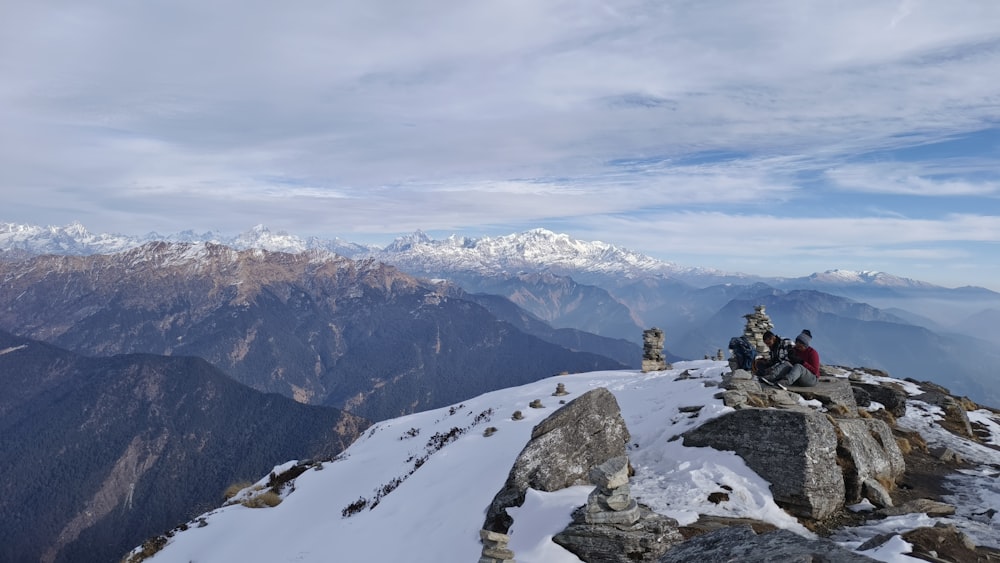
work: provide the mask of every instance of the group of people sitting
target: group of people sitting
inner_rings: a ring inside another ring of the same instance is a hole
[[[811,345],[812,333],[806,328],[795,338],[794,343],[788,339],[783,339],[769,330],[764,333],[763,339],[769,350],[769,356],[757,358],[753,365],[753,373],[773,383],[781,385],[814,386],[818,382],[820,362],[818,353]]]

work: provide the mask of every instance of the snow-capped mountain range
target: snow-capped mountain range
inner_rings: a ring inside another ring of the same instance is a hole
[[[867,285],[889,287],[932,288],[939,287],[929,283],[896,276],[881,271],[855,271],[836,269],[810,275],[807,279],[814,282],[832,285]]]
[[[17,250],[38,254],[90,255],[120,252],[153,241],[184,242],[210,242],[242,249],[258,248],[279,252],[299,253],[307,250],[322,249],[355,259],[371,258],[398,266],[403,269],[467,271],[481,274],[514,273],[521,271],[544,271],[560,274],[592,274],[616,276],[627,279],[649,276],[673,277],[697,286],[726,282],[750,283],[760,281],[783,285],[792,281],[784,278],[763,278],[746,274],[679,265],[600,241],[581,241],[567,235],[540,229],[496,237],[475,238],[451,236],[443,240],[434,240],[421,231],[397,239],[386,247],[358,244],[339,239],[302,238],[285,232],[273,232],[262,224],[234,237],[215,232],[197,233],[190,230],[164,236],[154,232],[141,237],[113,234],[92,234],[80,223],[47,227],[0,222],[0,250]],[[929,283],[875,271],[852,271],[835,269],[796,279],[813,284],[849,286],[858,285],[897,288],[931,289],[939,287]]]

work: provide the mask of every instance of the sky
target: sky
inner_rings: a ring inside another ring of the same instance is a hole
[[[876,270],[951,287],[974,284],[1000,291],[1000,10],[992,0],[883,0],[722,2],[718,0],[649,0],[315,1],[95,0],[91,2],[4,0],[0,10],[0,221],[41,225],[81,223],[91,231],[137,235],[183,231],[239,233],[259,224],[292,233],[378,245],[419,229],[435,237],[504,235],[537,227],[621,246],[676,263],[767,276],[800,276],[829,269]]]
[[[628,454],[636,475],[629,480],[632,497],[686,526],[703,514],[758,519],[811,539],[814,535],[775,504],[767,481],[753,471],[735,453],[686,446],[669,438],[731,410],[713,397],[719,387],[704,385],[728,370],[725,362],[706,361],[681,362],[663,372],[611,371],[567,375],[488,393],[455,405],[378,423],[336,460],[301,474],[279,505],[265,509],[248,508],[237,503],[203,514],[206,526],[194,519],[186,531],[177,533],[150,563],[298,561],[304,563],[329,561],[333,552],[342,561],[431,561],[444,563],[476,561],[480,554],[479,531],[492,498],[503,485],[513,463],[529,439],[532,428],[561,406],[552,394],[558,383],[565,383],[567,401],[600,386],[614,393],[632,439]],[[922,514],[874,519],[869,525],[837,531],[833,539],[845,548],[855,549],[872,536],[953,522],[979,545],[997,546],[998,513],[979,523],[969,517],[1000,504],[996,475],[1000,454],[978,443],[957,438],[933,422],[943,417],[941,409],[911,399],[907,414],[897,423],[921,433],[932,447],[946,445],[972,463],[954,486],[957,497],[944,500],[959,507],[956,517],[935,519]],[[580,560],[549,540],[570,522],[572,509],[585,503],[592,486],[577,486],[553,492],[528,491],[522,507],[508,509],[513,519],[509,545],[519,563],[574,563]],[[878,560],[897,563],[920,561],[906,556],[912,546],[897,537],[881,547],[863,553]],[[420,468],[408,475],[415,456],[426,455],[425,442],[436,433],[447,433],[453,426],[468,429],[455,440],[429,456]],[[343,519],[341,510],[361,498],[372,500],[377,490],[401,475],[406,478],[375,506]],[[991,444],[1000,445],[1000,421],[994,413],[982,409],[969,414],[992,432]],[[707,500],[709,494],[722,491],[728,486],[730,500],[715,504]],[[893,380],[910,394],[922,392],[912,383]],[[704,405],[694,419],[680,407]],[[851,510],[870,510],[874,507],[866,498]],[[477,425],[472,422],[490,408],[493,415]],[[240,501],[253,493],[251,486],[233,498]],[[527,404],[538,398],[545,408],[527,408]],[[526,418],[516,422],[510,416],[519,409]],[[890,378],[864,375],[871,384]],[[279,474],[296,463],[291,460],[274,471]],[[497,429],[490,437],[483,435],[489,425]],[[685,369],[693,378],[676,379]],[[819,401],[802,402],[818,408]],[[256,484],[265,487],[267,476]]]

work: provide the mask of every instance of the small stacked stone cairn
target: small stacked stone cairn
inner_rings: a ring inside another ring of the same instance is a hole
[[[745,315],[746,322],[743,334],[754,346],[760,354],[765,354],[769,351],[763,340],[763,333],[769,330],[773,330],[774,326],[768,315],[766,314],[764,305],[756,305],[754,313]]]
[[[654,327],[643,332],[643,351],[642,372],[657,371],[671,369],[671,366],[667,363],[663,354],[664,335],[662,330]]]
[[[514,554],[508,547],[510,537],[506,534],[482,529],[480,533],[483,546],[482,553],[478,563],[515,563]]]
[[[558,383],[555,391],[552,396],[560,396],[569,395],[568,391],[566,391],[564,383]]]
[[[567,528],[553,537],[553,541],[576,555],[581,561],[593,563],[629,563],[654,562],[673,545],[683,541],[676,520],[653,512],[649,507],[641,504],[631,497],[629,484],[630,470],[627,456],[618,456],[590,469],[588,478],[596,487],[589,497],[586,504],[573,511],[571,523]]]
[[[641,515],[637,503],[630,494],[628,457],[624,456],[619,456],[591,469],[588,475],[592,484],[597,485],[589,496],[585,509],[584,521],[589,524],[616,524],[629,526],[637,522]]]

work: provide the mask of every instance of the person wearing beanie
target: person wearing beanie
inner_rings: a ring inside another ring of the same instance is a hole
[[[773,367],[766,377],[770,381],[780,384],[803,386],[815,386],[818,380],[820,363],[818,352],[811,346],[812,334],[808,329],[804,329],[796,338],[794,346],[788,355],[788,359]]]
[[[809,347],[811,340],[811,333],[808,329],[804,329],[796,338],[796,342],[801,342],[804,346]]]

